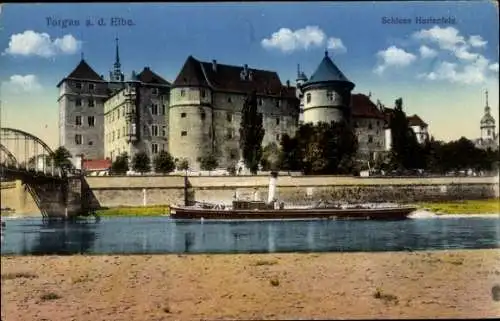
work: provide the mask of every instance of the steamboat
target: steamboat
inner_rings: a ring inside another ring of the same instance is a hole
[[[304,206],[285,206],[284,202],[279,202],[275,197],[277,178],[277,173],[272,173],[270,178],[267,202],[256,200],[250,201],[234,199],[231,205],[204,203],[196,203],[191,206],[172,206],[170,209],[170,217],[176,219],[219,219],[240,220],[257,219],[255,220],[272,219],[351,219],[374,220],[402,220],[407,219],[410,214],[418,209],[416,207],[393,204],[342,204],[330,203],[321,201],[315,204]]]

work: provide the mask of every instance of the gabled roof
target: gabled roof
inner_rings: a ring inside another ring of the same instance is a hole
[[[408,121],[410,126],[415,126],[426,127],[428,126],[418,115],[414,114],[414,115],[407,117]]]
[[[384,114],[376,105],[376,104],[371,101],[369,97],[363,94],[351,94],[351,113],[353,117],[373,118],[380,119],[385,119],[386,116]]]
[[[348,80],[347,78],[333,62],[328,55],[328,52],[325,52],[325,56],[315,71],[304,85],[305,86],[312,84],[325,83],[335,82],[340,83],[345,83],[348,87],[354,88],[354,83]]]
[[[138,80],[144,83],[151,84],[170,85],[170,83],[160,76],[152,71],[149,67],[145,67],[137,76]]]
[[[173,84],[175,86],[200,86],[209,87],[216,90],[240,93],[247,93],[253,90],[259,95],[291,96],[295,96],[295,88],[283,86],[277,72],[255,69],[246,67],[250,77],[246,79],[242,79],[241,74],[245,67],[222,64],[215,62],[208,62],[200,61],[191,56],[189,56],[179,74]]]

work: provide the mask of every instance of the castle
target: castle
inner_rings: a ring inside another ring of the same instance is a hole
[[[159,151],[166,150],[175,158],[188,160],[191,169],[199,169],[199,158],[213,151],[219,160],[219,167],[225,168],[238,162],[240,158],[239,145],[239,126],[241,118],[241,110],[248,93],[252,90],[256,92],[259,112],[263,114],[264,132],[263,147],[273,142],[279,144],[282,134],[293,136],[299,124],[336,121],[349,118],[353,124],[358,140],[360,160],[369,161],[390,149],[390,130],[388,126],[389,109],[372,102],[369,95],[351,93],[355,86],[337,67],[326,52],[318,67],[309,78],[298,67],[295,87],[288,80],[284,85],[276,72],[251,68],[247,65],[236,66],[198,60],[192,56],[188,57],[172,84],[147,67],[137,74],[133,71],[128,78],[122,73],[117,39],[115,62],[107,80],[93,70],[83,58],[74,70],[57,85],[59,89],[60,133],[60,145],[66,147],[73,156],[80,156],[87,160],[114,159],[125,151],[131,159],[138,151],[145,151],[152,160]],[[419,140],[423,142],[427,136],[427,125],[415,114],[408,118]]]

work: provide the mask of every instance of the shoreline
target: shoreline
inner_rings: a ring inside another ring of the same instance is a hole
[[[57,316],[62,320],[138,320],[248,319],[415,318],[445,318],[500,317],[500,301],[493,300],[492,292],[495,285],[500,285],[500,249],[485,250],[456,250],[401,252],[309,253],[208,255],[201,254],[174,255],[24,256],[2,256],[2,318],[9,320],[37,320]],[[100,300],[95,300],[97,292]]]

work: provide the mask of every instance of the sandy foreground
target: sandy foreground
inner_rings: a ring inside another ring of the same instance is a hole
[[[500,301],[495,301],[491,291],[493,287],[500,284],[500,250],[469,250],[465,251],[306,254],[222,255],[90,256],[1,257],[2,293],[2,321],[23,320],[85,320],[126,321],[141,320],[300,319],[367,318],[440,318],[463,317],[500,317]]]

